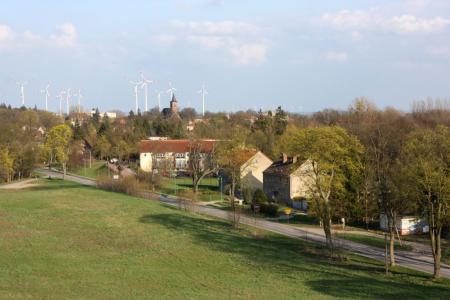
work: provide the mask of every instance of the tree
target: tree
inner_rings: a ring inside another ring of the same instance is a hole
[[[246,149],[243,142],[245,137],[239,134],[238,128],[233,128],[236,133],[233,139],[222,143],[218,153],[218,163],[230,182],[230,187],[229,191],[230,203],[233,213],[233,227],[237,228],[239,224],[240,212],[240,208],[237,208],[235,204],[235,193],[236,189],[241,183],[242,167],[249,157],[249,153],[255,153],[250,149]]]
[[[45,148],[50,152],[50,156],[55,158],[62,165],[63,169],[63,177],[65,177],[67,169],[67,162],[69,158],[70,148],[70,142],[72,138],[72,131],[70,127],[64,124],[58,125],[52,128],[49,132],[47,138],[45,142]]]
[[[403,144],[406,136],[410,130],[411,125],[403,118],[401,114],[393,110],[387,110],[378,116],[377,120],[372,124],[368,138],[369,140],[366,149],[366,154],[367,162],[372,170],[373,176],[374,191],[376,195],[378,205],[381,213],[386,214],[390,243],[389,247],[390,265],[395,266],[395,256],[394,247],[396,231],[396,227],[395,223],[398,216],[408,208],[407,204],[407,199],[400,194],[399,185],[401,179],[398,175],[398,162]]]
[[[428,220],[431,246],[434,260],[434,278],[440,278],[441,244],[441,235],[443,226],[449,220],[450,214],[450,131],[449,127],[439,126],[434,130],[430,129],[418,130],[410,134],[402,151],[402,157],[405,177],[408,178],[408,185],[407,190],[411,192],[421,213]]]
[[[361,166],[361,155],[363,151],[363,147],[356,138],[349,135],[343,128],[337,127],[316,127],[299,130],[292,138],[292,143],[290,147],[290,152],[294,155],[298,155],[302,161],[309,161],[309,167],[303,172],[307,179],[304,183],[307,187],[316,213],[322,221],[328,247],[332,252],[333,246],[331,231],[331,222],[335,212],[333,208],[336,204],[341,205],[340,202],[345,201],[346,189],[353,175],[360,172]]]
[[[216,153],[216,145],[214,142],[209,150],[205,143],[200,140],[191,140],[189,144],[189,158],[188,162],[193,182],[193,190],[194,194],[197,194],[199,185],[202,179],[211,174],[217,172],[219,167],[217,162]]]
[[[278,106],[274,117],[273,124],[275,134],[280,135],[282,135],[286,129],[288,122],[288,117],[286,113],[281,107],[282,106]]]
[[[1,149],[0,147],[0,179],[9,182],[13,179],[12,178],[14,171],[13,164],[14,166],[14,161],[11,156],[10,157],[9,151],[6,147],[2,147]]]
[[[112,146],[108,139],[105,135],[102,135],[98,140],[96,146],[96,150],[100,158],[100,159],[109,158],[111,151]]]

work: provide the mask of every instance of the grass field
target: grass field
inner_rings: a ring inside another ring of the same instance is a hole
[[[32,189],[16,191],[0,191],[0,299],[289,299],[327,299],[334,298],[357,299],[448,299],[450,295],[450,281],[432,282],[429,275],[399,268],[394,269],[393,275],[386,277],[381,263],[351,255],[345,261],[331,261],[323,255],[322,250],[315,245],[263,232],[255,235],[253,229],[232,230],[227,222],[179,211],[155,202],[99,190],[57,180],[42,180],[41,185]]]
[[[171,195],[175,195],[192,199],[195,197],[192,191],[192,179],[189,177],[177,178],[163,178],[162,182],[161,187],[157,188],[158,192]],[[204,201],[208,201],[219,200],[221,199],[220,195],[218,179],[216,178],[204,178],[201,182],[199,186],[199,191],[197,196],[197,200]],[[224,194],[223,198],[227,196]]]
[[[355,242],[372,246],[380,248],[385,248],[385,241],[383,238],[379,238],[372,236],[367,236],[362,234],[342,233],[337,233],[336,236],[337,237],[341,239],[349,240]],[[401,250],[408,251],[412,250],[412,246],[404,244],[402,245],[397,241],[395,241],[394,246],[395,250]]]
[[[90,178],[95,179],[96,179],[100,176],[108,174],[108,170],[105,161],[101,161],[93,160],[92,164],[92,168],[89,168],[89,164],[87,161],[86,169],[84,166],[79,168],[71,169],[69,171],[70,173]]]

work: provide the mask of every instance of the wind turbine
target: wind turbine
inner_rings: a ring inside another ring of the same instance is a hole
[[[145,101],[145,112],[148,112],[148,84],[150,84],[154,82],[145,78],[143,72],[140,73],[141,77],[141,83],[140,81],[141,86],[141,89],[144,89]]]
[[[65,91],[61,91],[59,95],[56,96],[57,99],[59,99],[59,113],[62,117],[62,104],[63,98],[66,92]]]
[[[158,109],[160,112],[161,108],[161,94],[165,93],[162,91],[155,90],[156,94],[157,94],[158,104]]]
[[[141,83],[142,82],[138,82],[132,81],[130,79],[129,83],[133,85],[134,85],[135,104],[135,113],[137,114],[139,108],[138,99],[138,88]]]
[[[169,88],[166,92],[166,93],[170,93],[170,99],[172,99],[175,91],[177,90],[172,86],[172,82],[169,81]]]
[[[208,93],[208,91],[206,89],[205,84],[203,84],[201,90],[198,91],[198,93],[200,93],[202,97],[202,114],[204,118],[205,115],[205,95],[209,94]]]
[[[48,111],[48,98],[50,95],[49,89],[50,87],[50,83],[48,83],[46,87],[44,88],[46,89],[41,90],[41,95],[42,93],[45,97],[45,110]]]
[[[69,115],[70,111],[69,112],[70,106],[69,108],[70,100],[72,95],[71,94],[71,88],[68,88],[66,94],[66,110],[67,116]]]
[[[23,87],[29,83],[25,82],[17,82],[16,83],[19,87],[20,89],[21,103],[23,107],[25,104],[25,88]]]
[[[74,96],[77,96],[78,110],[78,114],[82,113],[81,112],[81,98],[83,98],[83,94],[82,96],[81,91],[79,88],[78,91],[75,95],[74,93]]]

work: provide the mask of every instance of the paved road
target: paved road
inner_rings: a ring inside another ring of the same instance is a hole
[[[325,237],[321,229],[303,227],[301,228],[246,216],[241,215],[240,219],[240,223],[294,238],[325,244]],[[396,251],[396,261],[398,265],[432,274],[433,272],[433,259],[431,255],[408,251]],[[341,239],[335,239],[336,246],[359,255],[377,260],[384,261],[384,249],[361,244]],[[230,212],[202,205],[193,205],[192,209],[197,212],[207,215],[222,219],[232,220],[234,215]],[[148,192],[142,192],[142,197],[151,200],[158,200],[166,204],[174,206],[179,206],[180,202],[175,198],[160,195]],[[72,175],[66,175],[66,180],[74,181],[85,185],[96,186],[95,181],[84,177]],[[62,178],[62,174],[57,172],[46,169],[40,169],[36,171],[57,178]],[[450,266],[441,265],[441,273],[443,277],[450,278]]]

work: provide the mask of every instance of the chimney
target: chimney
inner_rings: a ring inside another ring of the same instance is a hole
[[[292,161],[294,165],[297,161],[298,159],[298,156],[293,156]]]
[[[282,162],[285,163],[287,162],[288,158],[288,157],[286,153],[283,153],[282,156]]]

